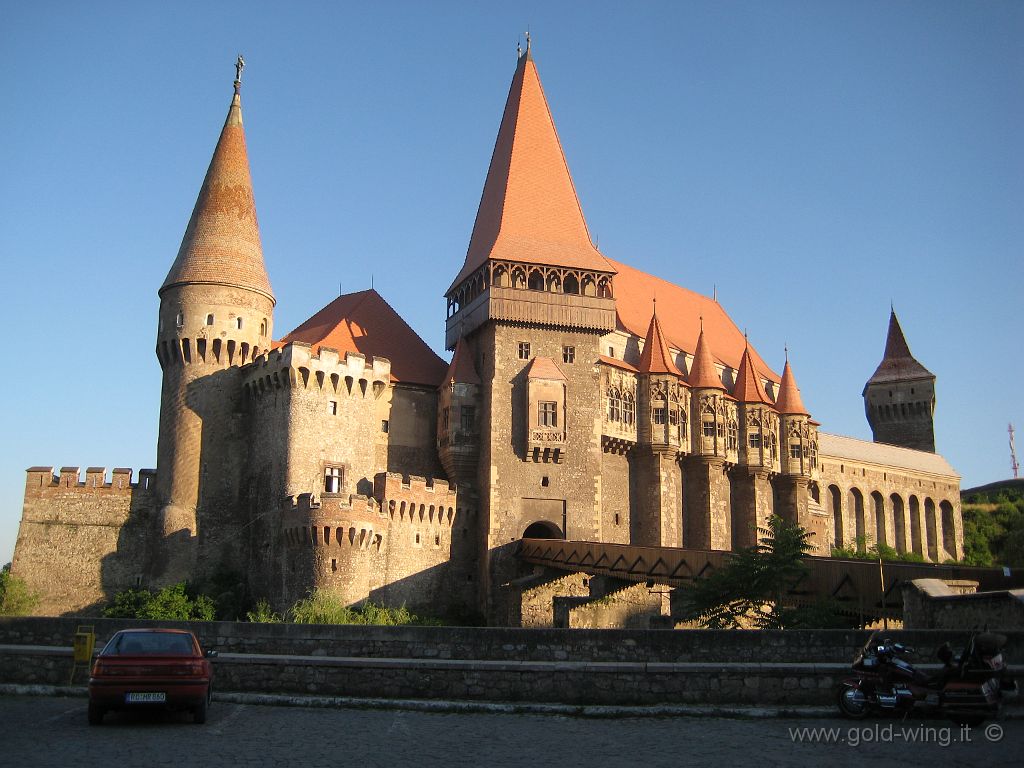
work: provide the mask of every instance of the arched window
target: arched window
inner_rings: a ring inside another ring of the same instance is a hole
[[[176,328],[181,329],[184,324],[184,318],[183,313],[179,311],[176,316],[175,325],[176,323]]]
[[[612,296],[610,279],[606,277],[603,277],[598,281],[597,292],[598,297],[605,298],[611,298]]]
[[[530,271],[527,286],[531,290],[544,290],[544,280],[543,275],[539,269],[534,269]]]
[[[628,425],[631,425],[635,423],[635,404],[633,394],[627,390],[623,397],[623,422]]]
[[[608,390],[608,420],[614,422],[618,422],[622,420],[622,402],[620,393],[615,387]]]
[[[728,450],[738,450],[738,423],[734,420],[730,420],[728,426],[728,439],[727,446]]]
[[[596,283],[592,275],[585,275],[582,280],[581,285],[581,294],[588,296],[595,296],[597,293]]]
[[[211,327],[214,323],[214,315],[209,313],[206,317],[206,325]]]
[[[524,269],[520,267],[515,267],[512,272],[512,287],[518,289],[526,289],[526,277]]]
[[[579,279],[573,274],[567,274],[563,282],[563,291],[567,294],[578,294],[580,291]]]
[[[243,327],[243,318],[239,316],[239,317],[236,318],[236,328],[240,331]]]
[[[561,280],[559,275],[553,271],[548,274],[546,289],[550,292],[561,292]]]
[[[499,287],[507,287],[509,282],[509,277],[507,269],[502,264],[495,267],[492,278],[493,284]]]

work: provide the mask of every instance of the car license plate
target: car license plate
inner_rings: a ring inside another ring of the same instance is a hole
[[[126,694],[126,703],[164,703],[166,700],[166,692],[130,692]]]

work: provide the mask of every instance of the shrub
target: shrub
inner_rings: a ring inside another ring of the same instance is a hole
[[[275,612],[273,612],[269,603],[266,599],[262,598],[256,602],[255,609],[246,613],[246,620],[253,623],[282,623],[283,617]]]
[[[130,589],[117,593],[111,605],[104,609],[103,616],[113,618],[131,618],[170,621],[185,621],[192,620],[213,621],[216,613],[214,602],[208,597],[200,594],[190,598],[185,583],[181,582],[153,593],[145,589],[136,590]]]
[[[442,625],[441,621],[433,618],[421,617],[411,613],[404,605],[395,608],[368,601],[358,608],[347,607],[340,598],[327,591],[317,589],[311,592],[309,596],[293,605],[290,611],[291,617],[295,623],[314,624],[353,624],[390,626],[405,625]]]
[[[0,616],[17,616],[30,615],[39,602],[39,595],[28,587],[27,583],[22,578],[11,573],[10,568],[10,562],[0,572]]]

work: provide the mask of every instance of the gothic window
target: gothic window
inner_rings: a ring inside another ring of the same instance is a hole
[[[704,438],[714,438],[716,433],[716,426],[714,420],[705,420],[702,425],[703,433]]]
[[[324,493],[340,493],[343,480],[343,468],[336,466],[329,466],[325,468],[324,483]]]
[[[717,435],[720,439],[725,437],[725,426],[721,421],[717,425]]]
[[[534,269],[529,274],[527,287],[531,290],[544,290],[544,279],[540,270]]]
[[[679,422],[679,409],[673,404],[668,408],[669,421],[670,425],[674,426],[678,426]]]
[[[749,434],[749,448],[760,448],[762,444],[762,435],[758,432],[753,432]]]
[[[550,292],[561,292],[561,282],[560,278],[557,274],[552,272],[548,275],[547,282],[547,290]]]
[[[810,451],[810,464],[812,468],[817,468],[817,447],[816,442],[812,440],[809,447]]]
[[[538,425],[546,427],[557,427],[557,403],[552,401],[541,401],[538,405]]]
[[[619,391],[613,387],[608,393],[608,420],[614,422],[621,421],[621,417],[622,403]]]
[[[665,424],[666,416],[666,410],[664,406],[656,406],[652,408],[652,423],[660,425]]]
[[[577,294],[580,292],[579,287],[579,282],[576,276],[572,274],[568,274],[563,281],[563,291],[567,294]]]
[[[737,421],[731,420],[728,425],[728,435],[727,446],[728,450],[738,450],[738,434],[739,434]]]
[[[635,405],[632,393],[630,392],[625,392],[623,399],[623,421],[625,424],[632,425],[635,421]]]
[[[472,432],[475,428],[475,407],[470,405],[463,405],[460,412],[461,422],[461,429],[465,432]]]
[[[266,336],[268,332],[268,322],[265,318],[261,323],[260,330],[260,336]]]
[[[206,325],[211,326],[214,324],[214,315],[212,314],[208,314],[206,318]]]
[[[442,413],[442,431],[448,431],[450,422],[450,407],[444,407]]]
[[[599,280],[597,290],[598,296],[602,298],[612,298],[611,287],[611,281],[605,277]]]
[[[175,324],[176,322],[176,328],[181,329],[184,324],[184,317],[182,312],[178,312],[176,316]]]
[[[574,363],[575,357],[575,346],[563,346],[563,351],[562,355],[564,363],[570,364]]]
[[[800,443],[790,443],[790,455],[791,459],[800,459],[802,456],[802,451]]]
[[[529,342],[518,342],[518,355],[519,359],[525,360],[530,358],[531,347]]]
[[[525,289],[526,287],[526,279],[524,270],[521,268],[514,268],[512,275],[512,288]]]
[[[679,423],[684,436],[687,429],[687,416],[685,407],[679,407],[678,412]]]

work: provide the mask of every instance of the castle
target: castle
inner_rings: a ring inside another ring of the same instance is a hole
[[[239,69],[228,114],[178,253],[160,290],[156,354],[163,373],[156,470],[86,469],[84,482],[77,467],[29,469],[13,569],[43,595],[39,613],[81,612],[128,587],[207,582],[218,574],[237,574],[251,594],[282,608],[316,588],[328,589],[352,604],[368,599],[436,614],[476,614],[500,624],[511,583],[522,572],[513,551],[518,539],[545,537],[726,551],[756,543],[756,528],[773,512],[812,531],[816,554],[877,542],[936,561],[963,556],[958,474],[933,450],[934,378],[912,355],[893,312],[883,360],[862,392],[875,443],[824,433],[805,407],[787,356],[781,376],[769,367],[717,302],[604,256],[590,237],[529,46],[517,62],[465,260],[447,291],[446,347],[454,353],[449,364],[437,356],[374,289],[340,296],[282,338],[274,339],[274,297],[260,242],[242,118]]]

